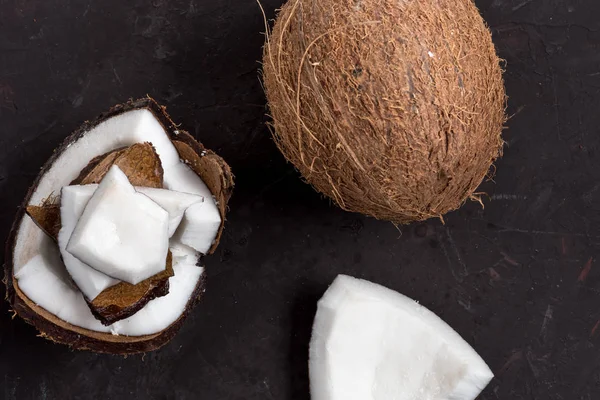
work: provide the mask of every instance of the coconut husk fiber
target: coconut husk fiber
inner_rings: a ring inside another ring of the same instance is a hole
[[[501,133],[505,119],[505,94],[501,68],[488,29],[472,0],[291,0],[280,10],[272,32],[267,37],[263,57],[264,84],[273,122],[275,141],[287,159],[295,165],[309,183],[344,209],[399,223],[438,217],[461,206],[473,193],[502,151]]]

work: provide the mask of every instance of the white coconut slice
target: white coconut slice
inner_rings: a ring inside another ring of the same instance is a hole
[[[173,236],[176,240],[204,254],[208,252],[215,240],[221,223],[221,217],[215,201],[207,186],[202,181],[195,172],[190,169],[186,164],[181,163],[165,170],[164,177],[164,186],[171,190],[199,195],[204,197],[204,202],[194,204],[185,211],[183,218],[179,227]]]
[[[104,290],[109,287],[119,283],[119,280],[108,276],[84,263],[67,251],[67,245],[74,229],[95,189],[81,186],[66,186],[61,191],[61,205],[60,209],[61,217],[61,228],[58,235],[58,243],[63,262],[69,274],[84,295],[91,301]],[[40,249],[47,249],[53,244],[44,242],[40,244]],[[37,296],[37,294],[23,289],[28,296]],[[40,281],[44,275],[41,270],[40,275]],[[38,263],[40,269],[45,265]],[[19,277],[19,269],[15,275]],[[61,264],[59,258],[58,265]]]
[[[182,220],[185,211],[191,206],[204,201],[204,197],[199,195],[174,191],[170,190],[144,187],[136,187],[135,190],[147,196],[155,202],[169,213],[169,237],[172,237]]]
[[[168,249],[169,213],[147,196],[136,191],[118,166],[113,165],[104,177],[86,206],[69,240],[66,250],[83,262],[104,274],[134,285],[164,270]]]
[[[379,285],[340,274],[335,280],[318,304],[310,346],[310,383],[312,400],[474,400],[494,376],[488,366],[463,338],[437,316],[410,298]]]

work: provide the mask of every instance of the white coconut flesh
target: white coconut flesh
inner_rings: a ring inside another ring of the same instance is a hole
[[[75,225],[79,220],[83,210],[98,187],[97,183],[87,185],[74,185],[63,187],[61,199],[61,215],[62,227],[59,233],[59,247],[66,267],[73,279],[84,294],[89,300],[93,300],[97,295],[107,288],[121,282],[95,269],[75,257],[65,248],[70,239]],[[169,231],[174,232],[182,219],[184,211],[191,205],[204,200],[202,196],[155,188],[135,187],[136,191],[145,195],[155,202],[169,213]],[[172,243],[177,246],[177,241]],[[161,269],[164,269],[164,261]]]
[[[145,187],[137,187],[136,185],[135,190],[140,193],[144,194],[168,212],[169,216],[169,237],[172,237],[182,220],[184,213],[192,204],[204,202],[204,196],[164,189]],[[70,190],[76,191],[81,200],[85,202],[84,206],[86,205],[98,186],[97,184],[89,184],[87,185],[73,185],[69,186]]]
[[[57,247],[37,225],[26,215],[19,225],[13,255],[13,272],[20,290],[35,303],[65,321],[77,326],[95,331],[134,336],[154,334],[165,329],[182,315],[193,291],[202,275],[203,268],[195,266],[200,256],[196,248],[210,248],[218,231],[218,227],[212,232],[202,232],[200,238],[184,231],[182,222],[177,230],[180,235],[196,246],[191,248],[175,238],[171,239],[169,247],[173,253],[173,264],[174,276],[169,279],[169,294],[151,301],[134,315],[107,327],[94,318],[80,290],[71,283],[71,277],[60,258]],[[186,165],[180,161],[178,153],[161,124],[149,110],[141,109],[127,112],[110,118],[91,129],[65,149],[41,178],[29,201],[30,206],[42,204],[44,199],[61,192],[62,188],[74,180],[91,159],[116,149],[139,143],[150,142],[154,146],[163,166],[165,188],[205,197],[204,201],[191,206],[188,210],[200,204],[210,210],[218,210],[212,195],[200,178]],[[185,180],[185,184],[177,185],[179,179]],[[93,299],[100,292],[87,297]],[[195,179],[188,176],[190,172],[195,175]],[[216,225],[204,224],[205,228]],[[195,227],[191,225],[190,230],[196,231]],[[179,190],[175,187],[186,187]]]
[[[204,197],[196,194],[185,193],[171,190],[143,187],[135,187],[136,191],[145,195],[155,202],[161,207],[167,211],[169,215],[169,237],[172,237],[182,220],[185,211],[191,206],[197,203],[201,203],[204,201]],[[220,224],[220,214],[219,216],[219,226]]]
[[[113,165],[109,170],[88,202],[74,229],[66,249],[70,253],[89,266],[109,276],[134,285],[164,270],[168,251],[168,236],[169,213],[143,193],[138,193],[118,166]]]
[[[119,280],[106,275],[86,264],[74,256],[71,252],[67,251],[67,246],[77,223],[94,191],[87,188],[81,191],[78,186],[68,186],[61,189],[61,205],[60,209],[61,217],[61,228],[58,235],[58,245],[66,269],[78,287],[88,299],[92,300],[105,289],[109,287],[118,284]],[[18,285],[22,286],[20,280]],[[48,247],[48,242],[44,244]]]
[[[175,191],[198,194],[202,196],[206,199],[204,202],[191,205],[185,212],[180,225],[173,237],[178,241],[204,254],[208,251],[214,242],[221,222],[220,214],[215,200],[209,189],[199,177],[186,165],[181,163],[165,170],[164,175],[164,184],[166,188]]]
[[[60,257],[56,248],[50,242],[45,254],[38,254],[28,261],[15,275],[18,280],[19,288],[34,302],[59,318],[71,324],[90,330],[118,335],[139,336],[157,333],[167,328],[179,318],[184,310],[199,280],[204,272],[204,268],[196,266],[198,255],[193,249],[177,246],[173,258],[173,266],[174,276],[169,278],[169,291],[167,295],[151,300],[139,311],[130,317],[116,322],[109,326],[104,326],[92,314],[82,294],[60,270]]]
[[[339,275],[319,302],[312,333],[309,362],[311,395],[312,400],[473,400],[486,386],[494,375],[484,361],[460,335],[433,313],[410,298],[379,285],[347,276]]]

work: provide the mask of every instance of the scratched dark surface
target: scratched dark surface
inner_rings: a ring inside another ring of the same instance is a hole
[[[600,387],[600,149],[600,3],[596,0],[481,0],[477,2],[492,30],[500,56],[507,61],[505,76],[511,117],[505,136],[507,144],[494,181],[480,188],[489,194],[484,209],[473,203],[447,217],[445,226],[436,220],[403,228],[339,210],[310,189],[278,153],[265,127],[265,100],[257,73],[264,28],[260,10],[253,0],[117,1],[0,0],[0,238],[6,238],[15,210],[40,167],[66,135],[81,123],[119,102],[149,94],[166,104],[174,119],[229,161],[238,179],[225,236],[217,254],[207,259],[209,282],[206,296],[171,343],[151,354],[126,358],[73,351],[36,337],[36,331],[17,318],[12,321],[5,301],[0,310],[0,397],[6,399],[308,399],[307,348],[316,301],[339,272],[379,282],[419,300],[455,328],[481,354],[497,375],[480,399],[600,399]],[[271,19],[281,0],[263,0],[264,8]]]

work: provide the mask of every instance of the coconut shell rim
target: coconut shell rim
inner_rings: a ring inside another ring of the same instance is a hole
[[[20,290],[13,273],[14,268],[13,261],[17,235],[31,197],[42,179],[56,160],[68,146],[80,139],[89,131],[101,123],[108,119],[133,110],[146,109],[152,113],[163,127],[171,142],[181,141],[191,147],[199,157],[215,160],[220,170],[221,190],[208,186],[218,203],[222,221],[215,242],[207,254],[212,254],[218,245],[224,226],[228,202],[231,196],[234,184],[231,169],[225,161],[211,150],[207,149],[187,132],[179,129],[166,112],[166,107],[160,105],[149,96],[141,99],[131,100],[122,104],[115,105],[106,112],[99,114],[93,121],[86,121],[63,141],[44,164],[29,189],[14,218],[5,248],[4,281],[6,288],[5,298],[15,313],[38,330],[41,336],[54,342],[64,344],[73,349],[94,351],[94,352],[126,355],[156,350],[170,341],[180,328],[189,313],[199,301],[206,288],[206,273],[202,274],[183,312],[178,319],[162,331],[150,335],[136,336],[115,335],[90,330],[76,326],[62,320],[33,302]]]

